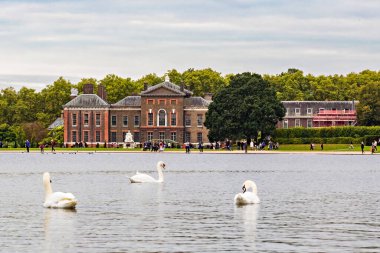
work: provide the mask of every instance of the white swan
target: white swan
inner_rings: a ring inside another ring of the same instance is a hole
[[[252,204],[256,204],[260,203],[260,200],[258,196],[257,195],[257,188],[256,184],[252,181],[250,180],[246,180],[243,185],[242,190],[243,188],[243,193],[240,193],[236,194],[234,199],[235,203],[235,204],[239,205]],[[252,189],[252,191],[247,191],[250,189]]]
[[[43,205],[44,207],[49,208],[60,208],[71,209],[75,208],[76,204],[77,204],[77,200],[73,194],[72,193],[54,192],[52,191],[50,175],[47,171],[43,175],[43,182],[45,190],[45,201]]]
[[[165,164],[163,161],[159,161],[157,164],[157,169],[159,177],[158,180],[157,180],[150,176],[149,175],[137,172],[135,173],[137,174],[129,178],[131,183],[148,183],[155,182],[160,183],[164,181],[163,172],[162,170],[165,169]]]

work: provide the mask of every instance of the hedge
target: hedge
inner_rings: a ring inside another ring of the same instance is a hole
[[[308,144],[312,142],[315,143],[342,144],[356,143],[358,144],[364,141],[366,145],[370,145],[374,139],[378,140],[380,135],[380,126],[374,126],[370,127],[360,126],[355,127],[353,126],[348,126],[344,127],[336,127],[314,128],[304,128],[300,127],[287,129],[276,129],[273,138],[280,143],[285,144]]]

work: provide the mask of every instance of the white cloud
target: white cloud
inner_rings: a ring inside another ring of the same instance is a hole
[[[46,1],[16,1],[0,2],[0,75],[25,75],[91,77],[101,78],[110,73],[138,78],[145,74],[154,72],[161,75],[169,69],[175,68],[181,71],[191,67],[196,68],[210,67],[224,73],[247,71],[254,71],[260,73],[279,73],[291,67],[296,67],[315,74],[340,74],[367,69],[379,70],[380,35],[378,31],[380,4],[375,0],[339,0],[335,1],[319,0],[306,1],[296,0],[238,0],[232,1],[202,0],[186,1],[163,0],[155,4],[148,0],[138,1]]]

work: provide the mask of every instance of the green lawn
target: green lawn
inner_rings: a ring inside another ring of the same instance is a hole
[[[67,152],[74,152],[78,151],[83,152],[94,152],[98,151],[100,152],[104,151],[113,152],[124,152],[128,151],[132,152],[141,151],[143,150],[140,148],[131,149],[117,148],[56,148],[56,151]],[[361,150],[359,144],[354,145],[354,149],[350,149],[348,144],[324,144],[324,148],[323,152],[343,152],[345,151],[350,152],[355,151],[360,152]],[[310,144],[280,144],[278,151],[285,151],[283,152],[292,151],[310,151]],[[12,151],[26,152],[26,148],[0,148],[0,152]],[[184,149],[171,148],[167,148],[166,151],[171,151],[184,152]],[[314,151],[322,151],[319,143],[315,145]],[[38,152],[41,150],[38,148],[31,148],[30,151]],[[370,146],[366,146],[364,151],[370,152]],[[51,148],[46,148],[44,152],[51,152]],[[200,152],[195,148],[191,150],[194,152]],[[213,151],[215,150],[207,149],[205,147],[204,151]],[[216,151],[222,151],[229,152],[224,149],[220,149]],[[234,146],[234,151],[238,150]]]

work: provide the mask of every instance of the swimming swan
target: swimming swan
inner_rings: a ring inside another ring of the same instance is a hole
[[[77,200],[73,194],[72,193],[54,192],[52,191],[50,175],[47,171],[43,175],[43,183],[45,190],[45,201],[43,205],[44,207],[49,208],[60,208],[71,209],[75,208],[76,204],[77,204]]]
[[[258,196],[257,195],[257,188],[256,184],[252,181],[250,180],[246,180],[243,185],[242,190],[243,188],[243,193],[240,193],[236,194],[234,200],[236,205],[256,204],[260,203],[260,200]],[[250,189],[251,187],[252,191],[246,191]]]
[[[129,178],[131,183],[145,183],[150,182],[148,183],[155,182],[160,183],[164,181],[163,173],[162,170],[165,169],[165,164],[163,161],[159,161],[157,164],[157,169],[159,177],[158,180],[157,180],[150,176],[146,174],[136,172],[136,175],[133,176]]]

